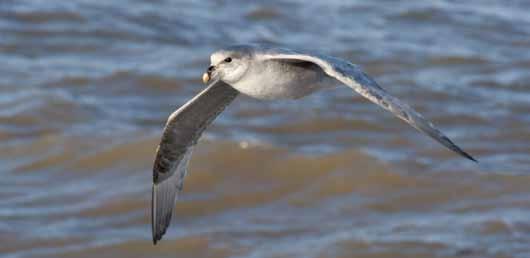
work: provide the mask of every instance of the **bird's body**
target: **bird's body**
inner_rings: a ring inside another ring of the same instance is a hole
[[[208,87],[173,113],[168,120],[158,149],[153,171],[152,216],[153,242],[159,241],[169,225],[174,204],[178,194],[182,189],[183,181],[187,171],[187,164],[193,147],[206,127],[231,103],[240,92],[251,97],[268,100],[283,99],[296,99],[310,94],[327,87],[333,87],[339,83],[344,84],[407,123],[421,132],[429,136],[451,150],[471,160],[476,160],[456,145],[430,122],[421,115],[382,88],[359,67],[345,60],[325,55],[257,45],[239,45],[217,51],[211,55],[211,65],[203,76],[204,83],[211,82]]]
[[[264,100],[287,99],[297,99],[313,93],[318,90],[333,85],[330,77],[326,76],[324,72],[319,69],[315,69],[316,65],[309,62],[293,62],[289,63],[273,60],[267,60],[260,62],[252,62],[247,73],[237,82],[230,85],[240,92],[251,97]]]

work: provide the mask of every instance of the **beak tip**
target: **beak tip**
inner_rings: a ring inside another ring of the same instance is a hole
[[[209,82],[210,78],[209,74],[208,73],[204,73],[202,76],[202,80],[204,84],[207,84]]]

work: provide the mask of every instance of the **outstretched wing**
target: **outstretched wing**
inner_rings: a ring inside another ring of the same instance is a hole
[[[429,121],[425,119],[422,115],[415,111],[410,107],[391,95],[377,84],[376,81],[371,78],[357,66],[345,60],[319,54],[307,54],[296,52],[291,50],[270,48],[271,49],[263,49],[261,56],[259,58],[265,59],[284,60],[292,62],[297,61],[311,62],[319,66],[325,73],[350,87],[360,94],[374,103],[393,113],[394,115],[403,120],[421,132],[429,136],[451,150],[473,161],[477,162],[474,158],[455,144]]]
[[[187,170],[187,164],[191,155],[191,150],[205,129],[234,99],[238,95],[238,91],[222,81],[217,80],[169,116],[159,145],[157,151],[153,169],[153,180],[151,210],[152,234],[154,245],[164,235],[170,223],[172,211],[174,206],[177,194],[182,190],[183,184],[183,180]]]

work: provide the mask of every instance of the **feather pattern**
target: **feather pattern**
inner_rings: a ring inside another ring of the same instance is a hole
[[[213,82],[204,90],[169,116],[159,145],[157,149],[156,156],[153,168],[153,180],[151,209],[152,235],[154,244],[161,239],[170,223],[172,211],[178,194],[183,189],[183,183],[187,170],[187,165],[191,156],[192,148],[196,143],[202,133],[206,128],[235,98],[238,94],[238,91],[222,81],[218,80]]]
[[[282,60],[291,61],[296,60],[316,63],[327,75],[347,85],[364,97],[385,109],[421,132],[429,136],[449,149],[457,153],[470,160],[477,162],[474,158],[455,144],[429,121],[420,114],[404,103],[391,95],[385,90],[374,80],[363,71],[360,67],[342,59],[320,54],[307,54],[296,52],[291,50],[276,48],[268,48],[262,50],[261,60]]]

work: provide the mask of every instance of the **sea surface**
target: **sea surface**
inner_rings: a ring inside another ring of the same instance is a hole
[[[82,0],[1,0],[0,13],[0,258],[50,257],[363,257],[376,258],[466,257],[530,258],[530,1],[502,0],[313,1],[293,0],[256,1]],[[207,129],[196,149],[169,231],[159,245],[152,246],[149,211],[154,153],[168,115],[204,88],[199,78],[209,64],[209,54],[224,45],[257,42],[318,51],[353,61],[374,77],[384,88],[425,115],[460,146],[480,160],[478,164],[463,159],[343,86],[294,101],[260,101],[242,95]]]

